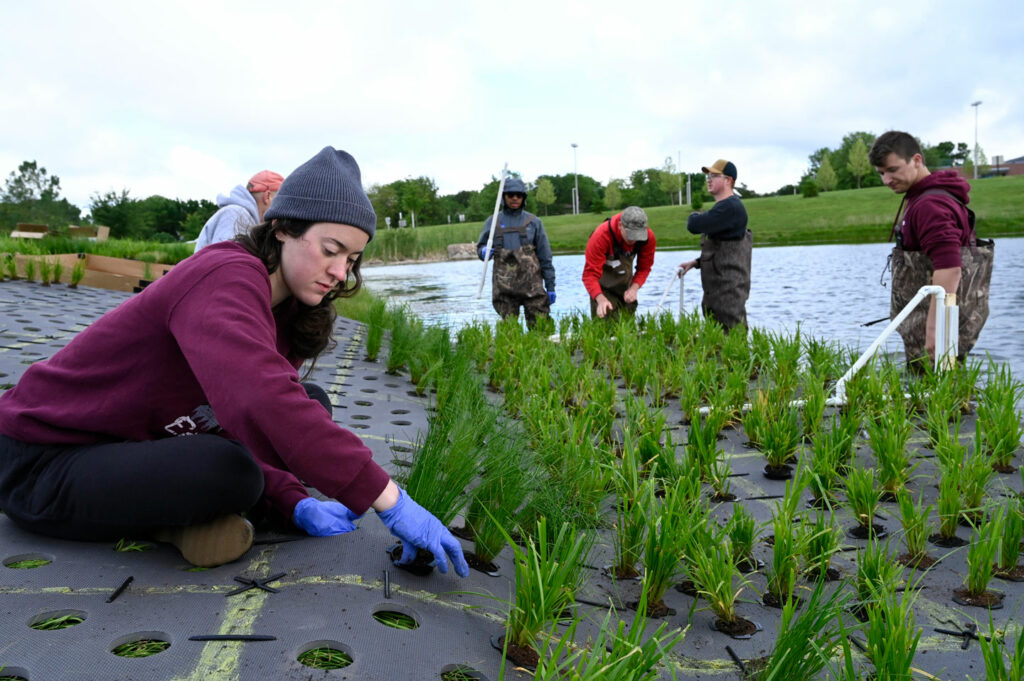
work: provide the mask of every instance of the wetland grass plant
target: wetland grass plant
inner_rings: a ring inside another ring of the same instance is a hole
[[[36,261],[32,259],[26,259],[24,268],[25,272],[25,279],[30,282],[34,282],[36,274]]]
[[[961,512],[961,521],[972,526],[977,526],[984,518],[983,507],[992,479],[995,473],[987,456],[976,447],[964,460],[960,478],[960,486],[963,508]]]
[[[866,656],[874,668],[874,678],[878,680],[909,680],[913,678],[913,660],[923,631],[917,627],[913,605],[918,592],[909,586],[902,594],[892,591],[879,593],[874,606],[868,609],[866,624],[864,628]]]
[[[732,550],[730,544],[722,538],[713,536],[711,542],[699,541],[693,542],[687,553],[687,570],[699,593],[708,603],[708,607],[717,618],[715,628],[726,633],[738,633],[743,628],[745,635],[751,633],[752,625],[748,622],[742,622],[736,611],[736,605],[740,595],[750,584],[738,569],[732,557]],[[698,536],[695,532],[691,537]]]
[[[1018,624],[1015,644],[1012,650],[1006,650],[1005,633],[996,629],[990,610],[989,617],[988,635],[979,635],[979,645],[981,649],[985,668],[985,674],[984,681],[1018,681],[1024,678],[1024,627]]]
[[[576,593],[583,580],[583,567],[593,542],[593,534],[579,531],[569,523],[563,523],[550,539],[546,520],[542,518],[538,523],[536,531],[523,548],[510,541],[515,560],[515,592],[506,621],[507,645],[538,650],[538,638],[548,625],[558,621],[574,602]]]
[[[621,465],[615,468],[613,478],[617,495],[616,512],[613,541],[615,556],[614,574],[619,579],[639,577],[640,573],[637,567],[643,554],[648,521],[648,513],[653,501],[655,480],[649,478],[645,480],[641,478],[638,452],[627,444],[623,456]]]
[[[647,606],[649,615],[658,618],[667,612],[663,597],[679,571],[679,557],[684,544],[695,529],[704,526],[708,510],[703,502],[694,503],[689,494],[685,492],[685,479],[681,479],[676,485],[667,488],[664,499],[653,499],[649,512],[650,521],[644,548],[644,570],[643,577],[649,599]]]
[[[594,639],[588,640],[585,647],[574,646],[580,619],[574,618],[564,633],[555,627],[549,627],[543,638],[545,642],[533,678],[540,681],[653,681],[659,677],[658,665],[685,637],[685,630],[674,628],[670,630],[667,622],[663,622],[650,636],[646,635],[646,593],[642,591],[639,605],[630,624],[618,619],[614,610],[608,610]],[[498,675],[503,677],[503,668]]]
[[[39,260],[38,266],[41,286],[51,286],[52,265],[50,261],[45,258]]]
[[[698,416],[690,422],[687,435],[687,444],[685,450],[688,466],[697,471],[702,481],[710,481],[712,477],[712,471],[716,462],[724,453],[718,443],[718,435],[725,416],[720,412],[713,410],[702,417]]]
[[[873,538],[857,554],[857,566],[854,587],[856,598],[854,605],[856,614],[863,622],[867,613],[888,596],[894,593],[903,581],[903,566],[890,558],[888,541],[883,545]]]
[[[805,523],[801,525],[803,536],[799,542],[804,551],[804,574],[813,581],[830,581],[838,576],[832,568],[832,559],[839,550],[841,545],[842,532],[837,525],[832,511],[818,510],[813,517],[814,523]]]
[[[937,510],[939,522],[937,543],[952,545],[956,540],[956,533],[963,508],[960,487],[961,470],[958,465],[940,466],[938,486]]]
[[[386,302],[378,298],[373,301],[368,310],[366,322],[366,361],[376,362],[379,356],[385,331],[387,327],[389,317]]]
[[[64,272],[64,267],[63,263],[59,259],[53,263],[52,268],[52,274],[51,279],[52,283],[60,283]]]
[[[857,532],[858,538],[866,538],[875,534],[876,530],[883,529],[874,523],[874,518],[881,500],[881,493],[876,484],[874,469],[858,468],[849,470],[845,479],[846,504],[858,524]]]
[[[1024,383],[1014,380],[1008,367],[1004,365],[997,367],[993,364],[990,368],[987,383],[981,391],[977,411],[978,442],[981,450],[990,458],[991,464],[996,471],[1009,473],[1013,471],[1012,458],[1020,447],[1024,431],[1016,404],[1024,399]]]
[[[754,516],[741,504],[733,504],[733,513],[725,528],[729,541],[732,562],[742,571],[748,572],[752,571],[758,566],[753,554],[753,548],[760,536],[760,530]]]
[[[4,254],[2,266],[3,266],[3,272],[6,277],[11,280],[16,280],[19,278],[18,273],[17,263],[14,256],[8,253]]]
[[[923,495],[919,496],[917,503],[915,504],[909,491],[905,489],[897,494],[904,544],[907,552],[899,559],[907,566],[928,568],[934,561],[928,556],[927,547],[927,542],[929,534],[929,517],[933,507],[925,503]]]
[[[774,412],[764,425],[760,447],[766,458],[768,469],[779,470],[794,459],[802,441],[802,431],[799,421],[799,410],[784,404]]]
[[[778,637],[772,650],[764,665],[754,676],[755,681],[791,681],[815,679],[833,656],[841,647],[847,633],[842,624],[842,614],[850,598],[849,593],[839,589],[830,590],[819,580],[797,616],[797,604],[792,600],[783,605]]]
[[[845,372],[844,353],[842,348],[838,342],[818,339],[811,337],[804,337],[804,353],[809,371],[809,376],[814,376],[824,384],[836,380]]]
[[[960,423],[959,415],[954,408],[954,398],[950,390],[943,384],[934,384],[931,394],[926,398],[924,409],[924,423],[928,435],[929,447],[936,451],[951,440],[959,437]],[[952,434],[950,430],[951,422],[955,425]]]
[[[85,271],[85,259],[77,259],[72,268],[69,286],[71,288],[77,288],[79,283],[81,282],[84,277]]]
[[[975,529],[967,554],[967,574],[965,580],[965,595],[971,599],[980,599],[985,596],[989,584],[993,576],[993,572],[999,552],[1005,513],[1002,509]]]
[[[473,536],[475,556],[482,562],[491,564],[506,544],[506,537],[511,533],[518,511],[526,501],[534,484],[529,457],[525,456],[508,426],[498,426],[485,441],[480,483],[471,490],[466,515],[466,526]]]
[[[876,420],[868,422],[867,427],[869,442],[876,457],[880,483],[884,497],[893,501],[897,493],[903,489],[917,465],[911,465],[908,449],[908,443],[914,426],[903,410],[890,410],[882,415]]]
[[[807,374],[804,381],[803,394],[804,403],[801,409],[803,436],[809,440],[813,440],[821,431],[823,423],[826,404],[826,395],[823,381],[817,375]]]
[[[1006,499],[1003,503],[1002,518],[1003,522],[1000,537],[999,555],[996,572],[997,576],[1009,576],[1021,571],[1018,567],[1018,561],[1021,551],[1021,542],[1024,538],[1024,507],[1020,498],[1016,499]]]
[[[386,362],[386,373],[396,375],[406,366],[421,340],[423,335],[423,323],[411,316],[406,308],[400,308],[391,314],[391,336],[388,356]]]
[[[782,607],[794,597],[794,591],[801,558],[805,551],[802,542],[803,536],[798,534],[795,528],[792,516],[778,508],[773,523],[774,537],[771,560],[767,567],[767,592],[764,597],[765,604],[775,607]]]

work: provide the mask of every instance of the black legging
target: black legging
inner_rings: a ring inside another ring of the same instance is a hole
[[[28,444],[0,435],[0,507],[17,525],[29,531],[61,538],[91,541],[103,541],[147,533],[164,526],[183,526],[205,522],[225,514],[243,512],[255,506],[263,491],[263,473],[242,443],[215,435],[195,435],[140,442],[123,442],[83,446]],[[317,385],[303,384],[310,396],[332,411],[328,396]]]

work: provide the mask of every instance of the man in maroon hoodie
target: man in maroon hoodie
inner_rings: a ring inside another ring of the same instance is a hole
[[[959,339],[958,356],[961,361],[974,345],[988,315],[988,296],[992,265],[992,242],[978,242],[974,229],[974,213],[968,207],[970,186],[954,169],[932,172],[925,166],[921,148],[917,140],[907,132],[889,131],[877,138],[869,153],[870,160],[880,174],[883,183],[896,193],[904,195],[891,235],[896,241],[891,258],[893,280],[890,317],[895,317],[923,285],[941,285],[949,293],[956,293],[959,309]],[[927,311],[919,307],[897,329],[903,338],[908,362],[915,362],[935,353],[935,303],[933,297]]]

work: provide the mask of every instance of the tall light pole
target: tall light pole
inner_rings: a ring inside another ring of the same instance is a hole
[[[971,105],[975,110],[975,136],[973,172],[973,179],[978,179],[978,106],[982,104],[982,100],[978,100],[971,103]]]
[[[573,204],[573,213],[574,215],[579,213],[579,195],[578,184],[577,161],[577,154],[576,150],[579,144],[575,143],[571,143],[574,155],[574,181]]]
[[[681,156],[681,151],[677,151],[677,170],[679,173],[679,202],[682,206],[682,179]]]

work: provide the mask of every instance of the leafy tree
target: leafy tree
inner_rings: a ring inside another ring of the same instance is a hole
[[[642,207],[668,205],[671,199],[663,184],[663,170],[656,168],[649,168],[635,171],[630,175],[630,187],[631,191],[624,199],[625,203]]]
[[[399,183],[400,201],[403,209],[411,214],[411,226],[416,227],[416,214],[421,212],[421,224],[425,224],[428,220],[423,218],[434,217],[436,222],[436,210],[434,211],[435,215],[429,216],[428,211],[435,206],[437,199],[437,189],[433,179],[425,176],[408,179]]]
[[[740,194],[740,197],[744,199],[749,198],[755,198],[759,196],[756,191],[748,188],[745,184],[741,182],[734,188],[736,193]]]
[[[871,171],[872,167],[869,160],[867,146],[862,138],[857,138],[853,144],[849,154],[848,167],[852,176],[856,179],[857,189],[861,188],[862,179]]]
[[[102,195],[94,193],[90,205],[91,217],[93,223],[110,226],[110,237],[143,239],[152,233],[152,217],[146,213],[141,202],[131,198],[127,189],[123,189],[120,194],[112,190]]]
[[[977,160],[979,176],[987,175],[991,170],[988,159],[980,145],[975,147],[976,152],[975,157]]]
[[[554,186],[549,178],[540,178],[537,183],[535,195],[536,201],[545,207],[545,215],[548,215],[548,211],[551,204],[554,203],[556,198]]]
[[[830,154],[825,154],[815,174],[815,178],[818,184],[823,191],[830,191],[836,188],[838,182],[838,178],[831,164],[830,158]]]
[[[952,156],[954,160],[954,165],[963,165],[970,159],[971,155],[970,150],[967,144],[963,142],[957,143],[957,151]]]
[[[40,166],[34,161],[23,161],[16,170],[10,173],[0,194],[0,226],[12,229],[20,222],[44,223],[57,228],[79,221],[80,211],[77,207],[60,197],[60,179],[55,175],[50,176],[45,168]]]
[[[813,198],[819,196],[819,188],[816,180],[812,177],[808,176],[801,182],[800,190],[804,198]]]
[[[611,179],[605,189],[604,202],[608,210],[616,210],[622,203],[622,193],[621,189],[622,181],[617,179]]]
[[[665,160],[661,172],[661,176],[659,180],[662,189],[668,196],[670,204],[674,203],[674,200],[678,195],[681,185],[681,177],[670,155]]]
[[[369,189],[367,193],[376,214],[377,220],[377,228],[386,228],[386,218],[391,217],[393,226],[397,227],[397,215],[399,211],[399,195],[393,184],[384,185],[374,184]]]

